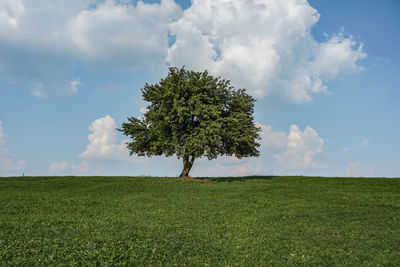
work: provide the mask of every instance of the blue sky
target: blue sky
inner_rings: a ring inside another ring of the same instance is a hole
[[[146,82],[154,83],[166,74],[168,66],[183,66],[195,70],[208,69],[211,73],[231,80],[233,86],[246,88],[256,99],[255,120],[262,129],[261,157],[241,160],[228,156],[212,161],[201,159],[196,162],[191,173],[196,176],[230,176],[258,174],[274,175],[371,176],[400,177],[399,107],[400,61],[398,50],[400,46],[400,4],[397,0],[341,1],[334,0],[292,1],[171,1],[122,1],[72,0],[67,2],[43,0],[5,0],[0,2],[0,176],[24,175],[145,175],[174,176],[180,174],[181,162],[175,158],[156,157],[150,158],[129,157],[124,144],[127,139],[115,130],[130,116],[140,116],[146,105],[142,100],[140,89]]]

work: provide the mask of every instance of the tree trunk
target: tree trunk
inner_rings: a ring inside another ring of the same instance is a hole
[[[193,155],[192,157],[189,161],[189,156],[184,156],[183,159],[183,168],[181,173],[179,177],[181,178],[188,177],[189,177],[189,173],[193,165],[195,157],[194,159]]]

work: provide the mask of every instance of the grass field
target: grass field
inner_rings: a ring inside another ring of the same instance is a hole
[[[309,177],[252,177],[183,180],[172,178],[121,177],[17,177],[13,178],[0,178],[0,265],[130,265],[261,266],[305,265],[326,266],[336,265],[355,266],[400,265],[400,179],[313,178]]]

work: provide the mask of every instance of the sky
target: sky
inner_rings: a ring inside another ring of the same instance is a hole
[[[1,0],[0,5],[0,176],[75,175],[127,175],[178,176],[183,163],[175,157],[144,157],[130,156],[125,144],[129,139],[116,130],[129,117],[143,116],[147,103],[142,100],[141,89],[145,83],[156,83],[167,74],[169,65],[199,71],[208,70],[213,75],[228,79],[235,88],[244,88],[256,98],[255,123],[261,128],[260,157],[240,159],[225,156],[211,161],[203,158],[196,160],[190,175],[200,176],[287,175],[390,177],[400,177],[400,106],[398,102],[400,98],[400,2],[396,0],[347,1],[343,0],[196,0],[128,1],[72,0]]]

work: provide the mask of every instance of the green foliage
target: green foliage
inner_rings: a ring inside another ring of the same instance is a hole
[[[18,177],[12,178],[0,178],[0,266],[150,266],[361,266],[400,266],[400,179],[375,179],[280,177],[252,177],[182,180],[165,178],[127,177]]]
[[[235,90],[228,81],[209,75],[207,71],[201,72],[188,71],[183,68],[170,68],[168,76],[155,85],[146,84],[142,90],[144,100],[149,102],[148,110],[142,118],[128,118],[128,122],[123,123],[121,131],[126,135],[131,137],[133,141],[128,144],[131,155],[136,154],[140,156],[164,155],[169,156],[175,155],[179,158],[198,158],[205,155],[208,159],[215,159],[219,155],[233,155],[239,158],[259,155],[257,139],[259,139],[259,129],[254,125],[253,116],[255,99],[247,94],[244,89]]]

